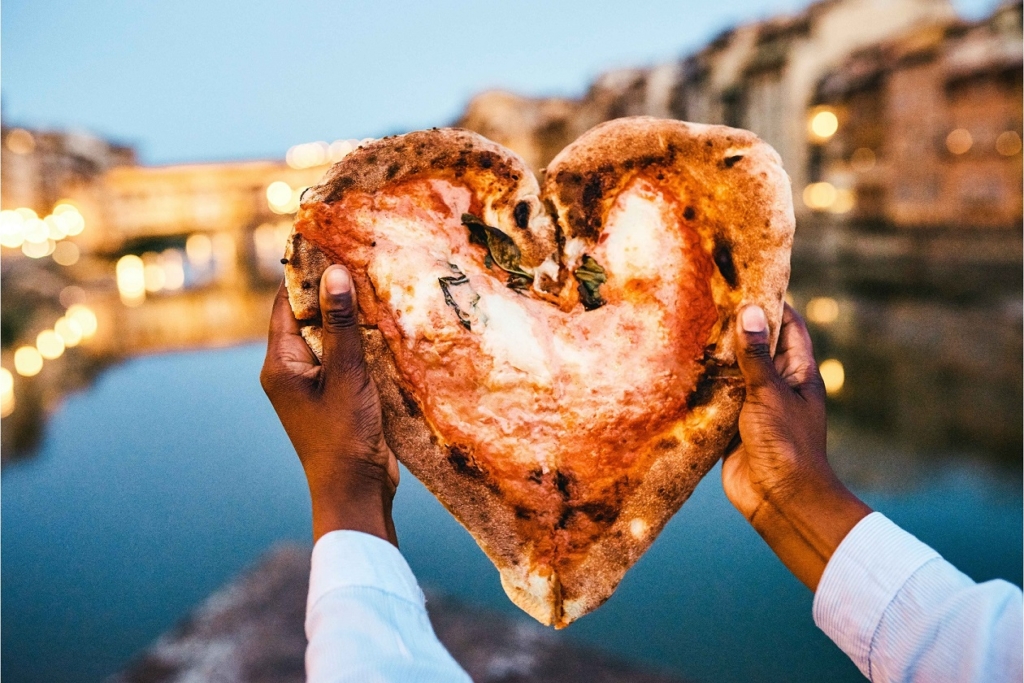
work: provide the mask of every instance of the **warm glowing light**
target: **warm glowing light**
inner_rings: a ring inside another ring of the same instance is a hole
[[[201,233],[197,233],[190,236],[186,242],[186,255],[192,267],[203,268],[209,264],[213,250],[211,239],[208,235]]]
[[[814,297],[808,303],[806,307],[806,313],[808,320],[814,323],[824,325],[830,324],[838,318],[839,312],[839,305],[837,301],[830,297]]]
[[[185,278],[183,263],[183,259],[180,251],[176,249],[170,248],[162,252],[159,259],[160,267],[162,268],[164,276],[164,289],[172,291],[177,290],[183,287]]]
[[[43,221],[47,228],[49,238],[58,241],[63,239],[67,234],[61,222],[54,216],[50,215],[43,219]]]
[[[334,146],[322,141],[295,145],[286,152],[286,161],[291,168],[305,168],[322,165],[336,160]],[[341,158],[342,154],[336,158]]]
[[[966,129],[962,128],[958,128],[950,132],[946,139],[946,145],[948,150],[953,154],[960,155],[965,153],[970,150],[973,144],[973,139],[970,132]]]
[[[853,191],[849,189],[837,189],[834,201],[828,206],[828,210],[832,213],[839,214],[847,213],[853,209],[855,204],[855,195]]]
[[[236,267],[236,248],[235,241],[230,233],[217,233],[213,236],[212,245],[216,267],[221,278],[229,279],[234,272]]]
[[[850,161],[851,168],[856,172],[863,173],[871,171],[875,167],[877,159],[874,151],[869,148],[862,147],[855,150],[851,156]]]
[[[819,370],[825,385],[826,391],[830,396],[840,392],[845,382],[845,371],[841,361],[834,359],[827,359],[821,363]]]
[[[787,291],[784,296],[785,303],[792,307],[795,306],[795,301],[791,293]]]
[[[79,248],[73,242],[63,241],[56,245],[52,255],[53,260],[60,265],[65,266],[71,266],[77,263],[80,257]]]
[[[283,181],[274,181],[267,187],[266,194],[270,208],[274,211],[280,213],[285,213],[292,199],[292,189],[289,184]]]
[[[996,139],[995,145],[998,153],[1003,156],[1013,156],[1019,153],[1022,148],[1022,144],[1021,137],[1014,131],[1003,131]]]
[[[6,138],[6,146],[12,153],[20,155],[30,154],[35,150],[36,144],[34,137],[29,131],[19,128],[11,131]]]
[[[839,124],[838,117],[832,110],[823,108],[816,111],[811,117],[809,121],[809,130],[812,135],[822,141],[829,139],[837,132]]]
[[[16,248],[20,247],[24,241],[24,219],[19,213],[9,210],[4,210],[0,212],[0,245],[10,248]]]
[[[85,222],[83,217],[73,205],[63,203],[56,206],[51,216],[67,236],[74,236],[79,234],[84,230]]]
[[[806,186],[803,192],[803,200],[806,206],[815,210],[824,210],[830,207],[837,199],[837,192],[835,187],[827,182],[817,182]]]
[[[13,376],[11,372],[5,368],[0,368],[0,417],[7,417],[12,413],[15,407],[15,400],[13,388],[14,384]]]
[[[60,357],[63,353],[65,349],[65,344],[63,338],[53,330],[48,329],[39,333],[36,340],[36,347],[42,357],[47,360],[53,360]]]
[[[39,218],[35,211],[29,208],[25,207],[21,207],[16,209],[15,208],[15,213],[21,216],[24,221]]]
[[[164,288],[166,279],[164,271],[160,264],[156,263],[149,263],[144,266],[144,284],[146,292],[159,292]]]
[[[48,225],[45,222],[37,218],[30,218],[25,221],[24,234],[26,242],[39,244],[44,243],[50,238]]]
[[[96,332],[98,328],[98,322],[95,313],[89,308],[83,304],[75,304],[68,308],[66,315],[68,319],[77,323],[81,331],[82,338],[86,340],[92,337]]]
[[[54,325],[54,330],[62,339],[66,347],[70,348],[78,345],[81,341],[83,336],[81,327],[77,321],[71,318],[65,316],[58,319]]]
[[[36,259],[42,258],[51,254],[55,251],[55,243],[47,238],[47,239],[40,243],[26,241],[22,245],[22,252],[28,257]]]
[[[15,351],[14,358],[15,369],[17,373],[23,376],[30,377],[38,374],[41,370],[43,366],[43,359],[38,350],[32,346],[23,346]]]
[[[337,140],[330,144],[329,152],[331,161],[336,162],[348,155],[354,148],[350,140]]]
[[[140,256],[128,254],[120,258],[116,266],[116,279],[121,301],[128,306],[136,306],[142,303],[145,299],[146,288],[145,265]]]

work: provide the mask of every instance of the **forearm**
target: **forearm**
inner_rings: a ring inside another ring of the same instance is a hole
[[[766,495],[750,517],[750,522],[779,558],[796,577],[814,592],[829,560],[844,538],[871,510],[835,478],[822,481],[810,481],[784,494]]]

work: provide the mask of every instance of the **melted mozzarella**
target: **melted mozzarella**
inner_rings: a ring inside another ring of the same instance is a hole
[[[665,265],[666,256],[674,253],[667,250],[662,238],[665,233],[660,203],[635,193],[624,196],[616,212],[607,225],[607,238],[604,244],[606,266],[613,275],[622,280],[656,278],[659,273],[659,268]]]
[[[478,305],[483,324],[482,329],[482,340],[485,352],[495,359],[496,370],[500,371],[503,364],[532,375],[535,380],[543,384],[550,384],[552,376],[544,351],[537,337],[533,321],[521,304],[510,301],[502,296],[491,294],[483,294]]]

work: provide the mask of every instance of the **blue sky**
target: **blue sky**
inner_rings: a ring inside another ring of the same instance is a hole
[[[430,0],[399,2],[216,0],[4,0],[2,12],[0,81],[5,121],[20,125],[83,129],[135,145],[147,163],[283,156],[290,145],[308,140],[372,136],[451,122],[472,94],[495,86],[530,94],[580,94],[593,76],[609,68],[662,61],[689,52],[729,25],[803,7],[807,0],[739,0],[712,2],[687,0],[471,2],[467,0]],[[982,16],[996,0],[957,0],[954,4],[964,16]]]

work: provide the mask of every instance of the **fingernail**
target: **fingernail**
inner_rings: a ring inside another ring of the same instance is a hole
[[[759,306],[752,305],[746,307],[741,313],[741,324],[745,332],[752,333],[757,333],[764,332],[767,327],[766,317],[763,311]]]
[[[326,288],[329,295],[336,296],[350,292],[352,286],[351,279],[347,271],[341,267],[330,267],[326,274]]]

